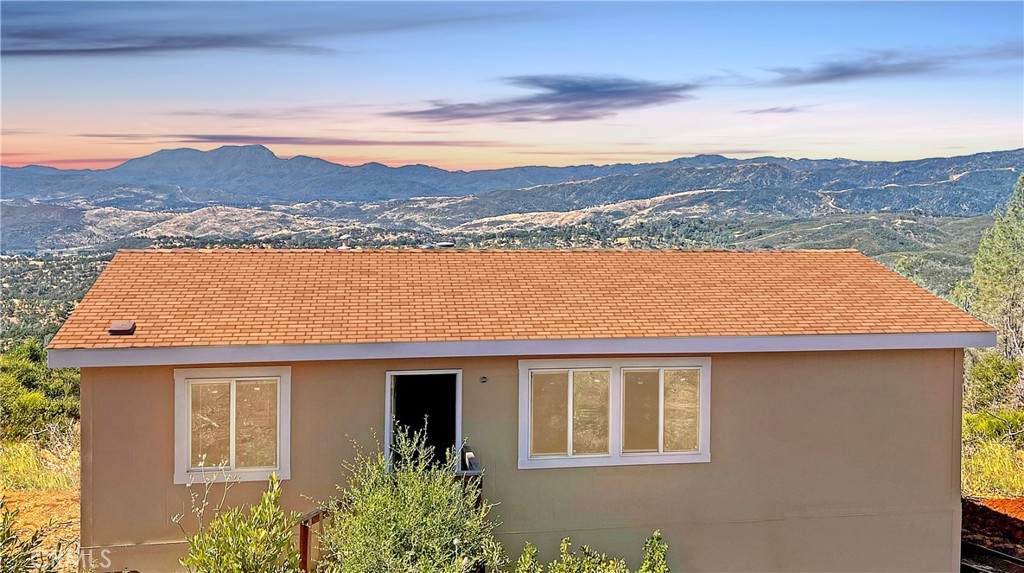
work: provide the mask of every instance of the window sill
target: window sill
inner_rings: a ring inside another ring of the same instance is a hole
[[[687,453],[657,454],[626,454],[619,456],[591,456],[569,457],[535,458],[520,459],[518,463],[518,469],[570,468],[575,467],[607,467],[653,465],[701,463],[707,463],[711,461],[710,452],[689,452]]]
[[[212,483],[268,481],[271,475],[275,473],[282,482],[290,479],[290,473],[286,470],[276,469],[237,470],[225,471],[212,468],[206,470],[193,470],[181,473],[176,473],[174,477],[174,484],[179,485]]]

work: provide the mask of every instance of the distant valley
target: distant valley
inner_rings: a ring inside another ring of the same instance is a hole
[[[189,149],[163,150],[105,170],[62,170],[46,167],[2,168],[3,212],[0,245],[5,252],[97,248],[128,240],[149,240],[164,237],[243,240],[277,240],[296,237],[319,241],[365,229],[432,235],[477,235],[589,226],[624,229],[678,220],[730,221],[757,218],[807,219],[905,212],[928,217],[968,217],[986,215],[1004,203],[1024,165],[1024,149],[900,162],[877,162],[836,159],[819,160],[766,157],[739,160],[718,156],[688,157],[662,163],[513,168],[476,171],[448,171],[419,164],[394,168],[372,163],[353,168],[305,156],[282,159],[263,146],[228,146],[205,152]]]

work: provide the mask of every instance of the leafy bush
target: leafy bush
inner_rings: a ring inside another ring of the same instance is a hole
[[[239,507],[224,510],[218,506],[215,516],[210,524],[188,539],[188,555],[179,562],[192,573],[287,573],[299,571],[299,554],[293,541],[292,530],[302,516],[298,513],[286,514],[280,507],[280,484],[276,475],[271,475],[268,490],[262,494],[260,502],[250,507],[248,513]],[[193,513],[197,514],[200,521],[207,502],[205,498],[197,505],[193,502]],[[180,524],[181,516],[176,516],[176,521]],[[210,490],[207,483],[207,495]]]
[[[49,532],[45,526],[25,534],[17,525],[18,510],[9,510],[0,497],[0,573],[56,573],[61,570],[61,564],[72,548],[59,541],[51,549],[43,549],[44,541]]]
[[[350,474],[347,485],[339,487],[340,497],[325,504],[329,508],[339,508],[321,530],[319,570],[328,573],[433,571],[462,572],[478,570],[483,566],[500,569],[505,560],[500,546],[492,535],[496,524],[488,517],[493,506],[478,496],[479,477],[464,485],[454,475],[459,466],[459,457],[454,449],[448,452],[444,462],[435,462],[434,449],[425,443],[425,433],[398,430],[392,448],[395,460],[388,460],[380,449],[368,455],[358,448],[354,461],[346,466]]]
[[[1005,438],[1020,442],[1024,440],[1024,411],[1018,410],[1006,410],[991,412],[987,411],[976,413],[963,413],[963,441],[968,444],[980,440],[999,440]]]
[[[80,483],[80,433],[77,425],[50,424],[39,439],[3,442],[0,446],[0,466],[4,469],[0,475],[0,490],[77,490]]]
[[[605,554],[597,552],[587,546],[582,546],[579,554],[571,550],[570,538],[563,538],[560,545],[559,557],[547,566],[547,573],[630,573],[624,560],[610,558]],[[667,564],[667,545],[662,539],[660,531],[656,531],[645,541],[643,562],[636,573],[668,573],[670,570]],[[528,543],[516,564],[515,573],[544,573],[544,568],[537,560],[537,550],[533,545]]]
[[[0,439],[6,440],[15,439],[40,438],[45,427],[53,423],[70,425],[79,419],[79,374],[77,369],[53,369],[46,366],[46,353],[44,348],[35,340],[28,340],[0,357]]]
[[[1021,361],[1008,359],[996,352],[981,352],[972,362],[966,373],[966,382],[964,390],[964,408],[971,412],[987,409],[997,409],[1016,406],[1024,397],[1019,395],[1017,387],[1022,366]]]
[[[644,555],[642,563],[637,573],[669,573],[670,569],[667,564],[667,559],[668,545],[663,540],[660,530],[653,533],[644,543]]]

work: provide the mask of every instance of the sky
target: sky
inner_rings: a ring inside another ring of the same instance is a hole
[[[103,168],[166,148],[212,149],[223,145],[264,144],[281,157],[309,155],[349,165],[375,161],[390,165],[422,163],[450,169],[481,169],[533,164],[556,165],[652,162],[699,154],[900,160],[1024,147],[1024,2],[924,2],[514,3],[492,2],[0,2],[1,162],[8,166],[39,164],[63,168]]]

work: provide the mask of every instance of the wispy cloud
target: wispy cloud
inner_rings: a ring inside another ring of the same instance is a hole
[[[296,145],[353,147],[376,146],[405,147],[503,147],[509,145],[501,142],[481,140],[445,140],[336,138],[325,137],[257,135],[245,134],[148,134],[126,133],[81,133],[77,137],[100,139],[130,141],[134,142],[145,141],[156,143],[192,143],[213,143],[247,145]]]
[[[355,5],[321,2],[259,2],[242,4],[231,2],[55,2],[49,3],[5,2],[0,6],[4,23],[0,33],[3,57],[31,57],[120,56],[222,50],[252,50],[306,54],[329,54],[338,52],[324,40],[363,35],[449,28],[458,26],[505,25],[546,17],[536,10],[490,7],[465,9],[416,7],[400,10],[367,11]]]
[[[836,58],[807,67],[784,67],[771,69],[778,75],[770,84],[785,86],[797,86],[845,82],[868,79],[900,77],[928,74],[951,69],[968,62],[1011,60],[1024,60],[1024,45],[1020,42],[1009,42],[984,47],[965,49],[954,52],[883,50],[855,56]]]
[[[660,83],[624,78],[569,75],[529,75],[504,78],[505,83],[518,87],[533,90],[538,93],[511,98],[473,103],[430,102],[430,107],[418,110],[388,112],[387,115],[440,122],[483,120],[503,122],[541,122],[578,121],[611,117],[620,111],[678,102],[693,98],[690,94],[699,85],[684,83]]]
[[[303,106],[295,106],[272,108],[258,108],[224,109],[208,108],[177,110],[163,112],[163,115],[180,116],[212,117],[239,120],[291,120],[317,118],[329,115],[331,107],[316,105],[305,105]]]
[[[813,107],[809,105],[793,105],[791,106],[778,106],[762,108],[741,110],[740,113],[747,114],[788,114],[799,113],[807,111]]]
[[[87,30],[64,28],[59,33],[54,29],[37,29],[13,32],[4,35],[2,53],[7,57],[30,56],[83,56],[148,54],[219,49],[255,49],[315,54],[333,53],[333,50],[317,46],[300,44],[277,38],[240,34],[197,34],[178,36],[143,36],[111,33],[100,37]]]

